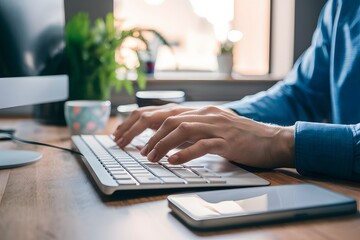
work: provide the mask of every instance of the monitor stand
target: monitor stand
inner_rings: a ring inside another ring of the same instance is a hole
[[[32,151],[16,150],[0,150],[0,169],[18,167],[33,163],[41,159],[42,155],[40,153]]]

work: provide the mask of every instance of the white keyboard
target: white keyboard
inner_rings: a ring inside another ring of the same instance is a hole
[[[83,155],[82,159],[88,169],[102,192],[106,194],[111,194],[116,191],[121,190],[155,189],[174,188],[216,187],[245,186],[250,186],[269,185],[267,181],[252,174],[233,164],[226,160],[218,161],[212,160],[193,164],[173,165],[167,162],[167,156],[156,163],[149,162],[147,158],[141,155],[137,146],[143,146],[145,142],[141,136],[136,138],[125,149],[120,149],[113,140],[112,136],[108,135],[82,135],[78,136],[73,136],[72,140],[75,146]]]
[[[203,166],[191,167],[187,167],[184,165],[173,165],[169,164],[166,157],[162,159],[157,163],[152,163],[148,161],[146,157],[142,156],[137,148],[133,146],[129,146],[124,149],[117,147],[111,137],[106,135],[86,135],[88,136],[81,136],[88,146],[90,146],[99,161],[108,172],[119,185],[161,184],[187,184],[202,183],[206,184],[219,183],[227,183],[221,176],[207,170]]]

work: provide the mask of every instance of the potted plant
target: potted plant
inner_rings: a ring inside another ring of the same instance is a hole
[[[146,67],[139,57],[138,58],[140,64],[134,69],[129,69],[124,62],[115,59],[116,51],[123,46],[126,39],[133,38],[137,39],[143,43],[148,51],[148,43],[144,35],[145,32],[150,32],[156,35],[164,45],[169,46],[168,42],[156,31],[149,29],[143,29],[135,28],[127,30],[121,29],[115,27],[113,14],[109,13],[105,19],[100,18],[96,20],[92,27],[91,25],[88,14],[82,12],[75,15],[67,24],[65,32],[66,36],[66,50],[68,61],[68,70],[70,86],[69,99],[77,99],[106,100],[110,99],[111,91],[113,87],[118,91],[124,87],[130,95],[133,93],[133,84],[126,76],[128,71],[135,71],[137,74],[137,84],[140,89],[144,89],[146,85],[145,71]],[[122,70],[124,78],[119,78],[117,71]],[[133,49],[136,53],[138,55],[138,49]]]
[[[220,44],[220,52],[218,56],[217,57],[218,62],[219,72],[228,74],[230,75],[232,71],[233,65],[233,53],[234,43],[228,40]]]

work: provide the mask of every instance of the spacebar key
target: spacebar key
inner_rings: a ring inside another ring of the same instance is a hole
[[[136,182],[134,180],[130,179],[121,179],[117,180],[118,184],[121,185],[136,185]]]

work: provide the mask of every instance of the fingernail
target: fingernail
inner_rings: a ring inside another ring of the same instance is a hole
[[[148,144],[146,144],[142,149],[140,152],[142,156],[146,156],[148,148]]]
[[[124,139],[121,137],[117,142],[118,145],[121,145],[123,143]]]
[[[179,158],[178,155],[174,155],[170,157],[169,156],[168,161],[171,163],[176,163],[177,162]]]
[[[157,153],[156,150],[157,149],[153,149],[148,155],[149,156],[147,156],[149,161],[154,161],[155,158]]]

